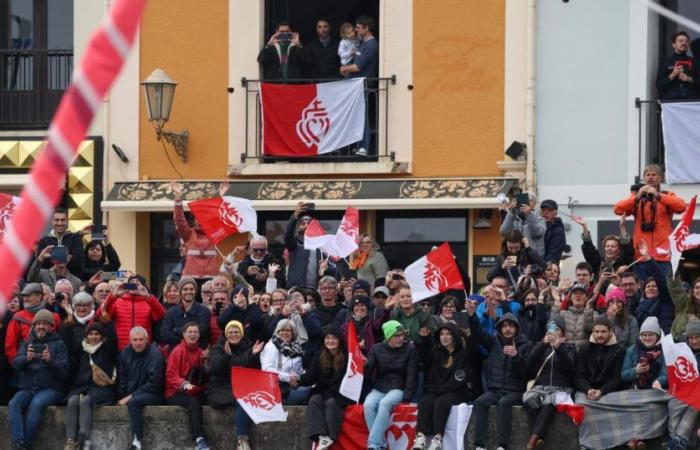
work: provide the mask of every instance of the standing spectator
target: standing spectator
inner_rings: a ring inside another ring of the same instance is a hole
[[[644,185],[640,187],[638,191],[631,193],[629,197],[617,202],[614,207],[614,213],[618,215],[635,215],[633,238],[635,247],[639,248],[641,240],[645,240],[652,258],[660,264],[667,275],[671,275],[670,252],[660,253],[656,250],[660,247],[668,245],[668,240],[672,230],[672,223],[673,215],[683,213],[686,207],[684,200],[676,196],[673,192],[660,190],[663,179],[663,172],[660,166],[653,164],[646,167],[643,173]],[[637,257],[641,256],[637,251]]]
[[[65,411],[65,424],[67,440],[64,450],[91,450],[90,438],[93,408],[115,404],[117,395],[115,382],[117,373],[116,361],[117,357],[116,341],[100,322],[94,322],[87,327],[81,347],[78,365],[72,376],[72,387],[67,396],[67,405]]]
[[[509,313],[517,314],[521,307],[520,303],[506,299],[503,289],[495,286],[493,283],[500,281],[506,282],[502,277],[495,278],[491,284],[484,289],[484,301],[480,302],[476,310],[476,315],[479,320],[482,327],[489,335],[496,335],[496,324],[504,314]]]
[[[276,281],[276,288],[284,288],[286,284],[285,274],[286,270],[283,262],[268,252],[268,244],[267,239],[263,236],[256,236],[250,241],[249,252],[238,264],[237,270],[254,289],[255,292],[265,292],[268,276],[268,268],[272,263],[279,267],[274,274]]]
[[[377,279],[385,276],[389,269],[385,256],[379,251],[379,247],[373,237],[365,233],[361,235],[358,250],[350,256],[350,269],[357,271],[357,277],[358,279],[367,281],[370,285],[374,285]]]
[[[501,245],[501,249],[495,264],[489,272],[486,278],[490,281],[499,276],[504,277],[507,281],[511,289],[516,289],[518,279],[527,272],[527,266],[538,265],[543,271],[544,263],[541,257],[530,245],[530,240],[519,231],[515,230],[507,233],[504,237]]]
[[[603,238],[601,242],[601,251],[597,250],[593,244],[590,232],[584,218],[580,216],[572,216],[572,220],[581,226],[583,231],[581,235],[583,243],[581,247],[585,260],[592,268],[593,273],[599,274],[603,269],[609,272],[616,271],[622,266],[628,266],[634,261],[634,248],[631,237],[628,235],[624,216],[621,217],[620,224],[620,236],[614,235],[608,235]]]
[[[594,320],[593,300],[587,300],[587,286],[580,284],[574,284],[570,292],[571,306],[566,310],[561,310],[560,294],[558,289],[553,289],[552,294],[554,298],[554,303],[551,309],[551,319],[555,321],[561,317],[564,321],[565,327],[561,329],[565,332],[566,340],[575,344],[577,348],[580,348],[588,342],[590,334],[593,328]]]
[[[58,207],[54,211],[52,218],[52,228],[48,235],[43,236],[36,245],[35,256],[37,256],[48,246],[66,246],[68,253],[71,257],[68,264],[68,268],[71,273],[77,277],[81,277],[85,256],[82,238],[88,231],[92,229],[92,225],[89,225],[79,232],[75,233],[68,232],[68,214],[66,209],[62,207]],[[47,269],[51,268],[50,261],[44,260],[42,263],[42,268]]]
[[[72,258],[70,254],[64,255],[52,254],[54,247],[52,244],[43,248],[30,267],[26,277],[29,282],[40,282],[48,285],[51,290],[54,290],[58,280],[66,279],[70,282],[74,292],[79,291],[82,282],[79,278],[70,272],[68,266]],[[41,267],[49,260],[51,261],[51,267],[47,269]]]
[[[120,406],[127,406],[129,415],[131,430],[133,437],[131,450],[138,450],[142,449],[143,431],[143,407],[150,405],[158,405],[163,403],[163,396],[165,361],[156,344],[149,344],[149,337],[146,329],[140,326],[136,326],[130,330],[129,337],[130,343],[120,354],[118,364],[118,393],[120,400],[116,403]]]
[[[264,81],[282,80],[284,81],[302,78],[303,74],[303,70],[308,64],[310,60],[308,54],[303,48],[299,38],[299,33],[293,33],[288,21],[279,21],[274,29],[276,30],[258,56],[257,61],[261,65]]]
[[[310,388],[304,387],[293,388],[290,381],[303,373],[302,360],[303,351],[297,339],[296,327],[290,319],[283,319],[277,323],[273,337],[264,347],[260,356],[262,370],[273,372],[279,374],[280,385],[284,405],[306,405]]]
[[[337,52],[340,59],[340,64],[344,66],[352,63],[359,46],[359,41],[354,27],[350,22],[346,22],[340,25],[340,32],[341,40]]]
[[[168,280],[163,287],[161,293],[162,298],[161,302],[166,310],[168,310],[180,303],[180,291],[179,286],[177,281],[172,280]],[[211,293],[211,284],[209,287]]]
[[[681,280],[677,279],[673,279],[669,280],[669,288],[676,310],[676,317],[672,325],[672,331],[675,339],[680,340],[688,323],[693,320],[700,320],[700,276],[693,281],[690,292],[687,292],[683,289]]]
[[[412,299],[411,290],[407,284],[399,289],[397,296],[398,298],[398,307],[393,310],[390,317],[391,320],[399,322],[404,330],[406,339],[418,345],[424,340],[430,340],[430,334],[436,330],[437,326],[435,321],[431,313],[415,306]]]
[[[613,332],[619,345],[626,349],[636,341],[638,337],[639,328],[638,323],[636,318],[630,314],[626,304],[626,298],[621,288],[615,288],[608,291],[606,298],[608,305],[606,312],[607,318],[613,326]]]
[[[36,314],[44,309],[46,305],[42,301],[43,289],[40,283],[28,283],[23,289],[20,294],[23,302],[23,309],[15,313],[12,317],[7,328],[5,339],[5,355],[10,363],[14,360],[22,343],[27,341],[30,335],[32,328],[32,322]],[[49,331],[53,332],[60,327],[60,319],[58,314],[54,313],[51,323],[53,328]]]
[[[473,310],[469,310],[469,324],[472,335],[477,342],[488,351],[488,356],[485,361],[482,369],[487,391],[476,399],[473,412],[475,423],[474,445],[477,450],[484,450],[488,435],[488,422],[489,410],[492,405],[497,406],[497,433],[496,442],[499,447],[506,449],[510,442],[511,429],[512,407],[522,403],[522,397],[526,387],[527,375],[527,359],[532,346],[521,333],[518,318],[512,313],[505,314],[497,323],[497,333],[495,337],[484,332]]]
[[[406,334],[401,324],[391,319],[381,327],[386,341],[374,345],[371,349],[363,371],[374,383],[374,387],[367,396],[364,403],[364,415],[369,433],[367,448],[371,450],[378,450],[387,448],[385,435],[394,407],[401,402],[407,402],[415,395],[417,374],[416,349],[413,343],[405,339]]]
[[[675,307],[669,291],[666,277],[657,263],[650,256],[646,245],[643,240],[639,246],[639,250],[645,260],[640,264],[639,271],[646,274],[651,275],[644,281],[643,288],[644,295],[641,300],[635,314],[639,323],[644,322],[647,317],[656,316],[664,333],[670,333],[676,312]]]
[[[113,272],[119,270],[121,263],[117,253],[109,241],[106,229],[103,240],[91,240],[85,247],[85,259],[82,277],[82,281],[86,282],[100,272]],[[95,281],[100,282],[99,279]]]
[[[8,411],[12,448],[23,449],[30,448],[39,431],[45,407],[60,404],[64,397],[66,384],[69,374],[69,365],[65,345],[58,335],[51,330],[56,326],[54,317],[50,312],[43,310],[35,314],[32,321],[32,329],[27,342],[22,342],[12,364],[19,378],[19,389],[10,402]]]
[[[325,18],[319,18],[316,23],[317,38],[307,44],[306,49],[310,55],[311,73],[311,78],[318,79],[324,79],[339,78],[339,74],[340,60],[338,54],[338,40],[331,35],[331,26],[329,21]]]
[[[558,209],[558,205],[554,200],[548,199],[541,202],[540,206],[541,214],[545,221],[546,225],[546,231],[544,236],[545,250],[543,260],[547,263],[554,262],[558,264],[566,246],[566,239],[564,227],[561,218],[557,217]]]
[[[161,327],[161,342],[167,344],[171,351],[182,343],[183,337],[184,327],[193,322],[198,325],[198,335],[200,348],[207,348],[209,341],[209,337],[211,313],[207,307],[195,301],[197,290],[197,285],[195,279],[190,277],[182,277],[179,283],[181,302],[168,310],[165,314]]]
[[[660,63],[657,73],[656,84],[658,99],[667,100],[692,99],[698,96],[696,79],[697,75],[697,67],[694,66],[694,61],[687,53],[689,46],[689,36],[684,30],[673,34],[671,38],[672,47],[675,52]]]
[[[547,230],[547,226],[544,217],[538,214],[535,209],[537,202],[535,194],[527,192],[529,203],[518,205],[515,199],[511,201],[509,209],[499,230],[500,235],[506,237],[513,231],[518,231],[527,239],[532,250],[541,258],[545,255],[545,234]],[[544,268],[543,261],[539,265]]]
[[[521,332],[531,343],[540,342],[545,336],[548,319],[548,314],[546,305],[538,300],[539,294],[539,290],[530,288],[524,293],[523,306],[517,313],[520,322]]]
[[[200,347],[200,333],[198,323],[190,322],[182,327],[182,342],[173,349],[167,361],[165,391],[166,404],[180,406],[187,410],[192,436],[197,450],[210,450],[204,437],[203,424],[203,412],[200,398],[205,389],[206,378],[204,367],[209,351],[207,350],[202,351]]]
[[[671,398],[668,405],[669,411],[668,431],[670,436],[666,444],[669,450],[682,450],[698,448],[698,436],[696,431],[698,428],[698,419],[700,412],[696,408],[685,403],[675,398]],[[695,356],[696,360],[700,360],[700,320],[694,319],[688,322],[685,331],[685,340]]]
[[[303,287],[315,289],[318,281],[318,276],[320,255],[318,250],[311,251],[304,249],[304,235],[306,228],[312,219],[308,214],[310,205],[300,201],[285,227],[284,240],[286,249],[289,253],[289,260],[287,278],[287,284],[291,287]]]

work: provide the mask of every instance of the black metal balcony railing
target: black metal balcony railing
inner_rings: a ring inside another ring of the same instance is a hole
[[[384,78],[366,78],[365,83],[365,97],[367,108],[367,117],[370,128],[370,144],[366,156],[355,154],[360,147],[359,143],[353,144],[323,155],[299,158],[267,156],[263,154],[262,143],[262,120],[260,108],[260,83],[265,82],[289,84],[340,81],[336,79],[293,79],[284,81],[276,80],[272,81],[242,78],[241,82],[246,91],[245,118],[245,153],[242,157],[242,163],[249,159],[253,159],[265,163],[272,163],[281,161],[290,162],[336,162],[377,161],[384,158],[394,159],[394,153],[389,151],[388,133],[389,85],[396,85],[396,76]]]
[[[61,99],[62,94],[69,84],[73,68],[73,50],[22,50],[0,49],[0,129],[37,129],[46,128]]]

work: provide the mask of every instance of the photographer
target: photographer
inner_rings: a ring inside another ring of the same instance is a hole
[[[289,220],[285,228],[284,239],[285,247],[289,253],[289,264],[287,276],[287,284],[290,286],[304,287],[312,289],[316,288],[318,281],[320,254],[319,249],[311,251],[304,248],[304,235],[306,228],[313,218],[308,214],[315,209],[315,205],[311,203],[299,202],[295,210]]]
[[[279,21],[276,26],[276,31],[271,37],[259,54],[257,60],[262,67],[263,77],[265,81],[277,80],[286,80],[298,78],[302,78],[305,66],[309,65],[311,61],[310,54],[306,52],[303,48],[299,38],[299,33],[292,32],[290,25],[287,21]]]
[[[530,240],[519,231],[511,231],[505,235],[502,243],[500,253],[493,268],[488,272],[487,279],[489,282],[499,276],[504,277],[514,291],[517,287],[517,281],[521,275],[525,274],[528,266],[538,265],[541,268],[545,266],[540,255],[531,248]]]
[[[659,247],[664,248],[668,246],[670,235],[672,231],[672,223],[673,215],[683,213],[686,207],[684,200],[669,191],[661,191],[660,187],[663,180],[663,173],[660,166],[653,164],[646,167],[643,173],[644,185],[632,187],[630,196],[617,202],[614,207],[614,213],[618,215],[635,215],[634,230],[633,235],[635,248],[637,249],[642,238],[648,243],[650,256],[659,263],[667,275],[671,275],[670,251],[663,253],[658,252]],[[637,257],[641,256],[638,251]]]
[[[665,100],[689,99],[698,97],[697,86],[695,80],[698,70],[694,67],[693,60],[687,53],[689,46],[689,39],[688,34],[684,31],[680,31],[672,35],[671,41],[674,53],[660,64],[657,73],[656,86],[659,99]]]
[[[535,195],[531,193],[522,193],[517,195],[515,199],[511,200],[508,211],[499,230],[500,235],[506,237],[511,231],[517,231],[527,238],[532,249],[541,259],[545,254],[545,235],[547,231],[547,225],[544,217],[538,214],[535,209],[537,201]],[[542,262],[539,266],[545,266]]]
[[[286,283],[285,276],[286,271],[283,262],[268,252],[268,244],[267,239],[263,236],[257,236],[250,241],[249,248],[249,253],[242,259],[238,265],[237,270],[254,289],[255,292],[265,292],[267,281],[269,274],[269,267],[272,263],[280,267],[275,271],[273,275],[276,280],[276,288],[284,288]]]
[[[57,280],[62,279],[66,279],[71,283],[74,293],[78,291],[82,283],[80,279],[71,273],[67,267],[72,257],[68,252],[68,247],[47,245],[39,254],[32,264],[27,274],[27,278],[28,282],[40,282],[48,285],[51,290],[55,289]],[[42,265],[50,259],[52,263],[51,268],[47,269],[42,268]]]

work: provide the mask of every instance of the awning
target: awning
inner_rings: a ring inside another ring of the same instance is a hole
[[[317,209],[335,210],[342,209],[350,205],[364,209],[434,209],[447,208],[452,209],[487,208],[499,206],[496,197],[499,193],[507,194],[516,180],[512,178],[459,178],[425,179],[421,178],[403,179],[302,180],[286,181],[274,180],[230,181],[227,195],[251,199],[255,208],[259,210],[292,210],[298,201],[314,201]],[[117,182],[101,204],[102,210],[119,211],[144,211],[155,212],[172,210],[173,198],[169,181],[141,181],[137,182]],[[218,196],[222,181],[193,181],[179,181],[183,186],[183,199],[189,201]]]

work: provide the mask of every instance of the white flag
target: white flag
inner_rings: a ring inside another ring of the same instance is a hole
[[[668,102],[662,104],[662,114],[661,114],[665,152],[666,177],[669,184],[694,183],[700,182],[700,125],[700,102]]]

